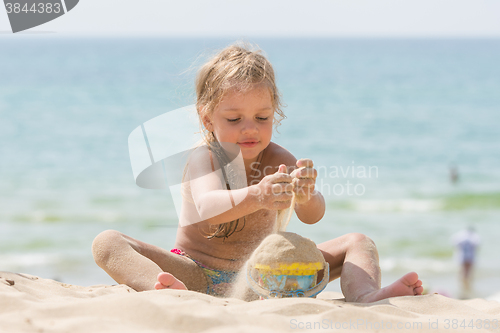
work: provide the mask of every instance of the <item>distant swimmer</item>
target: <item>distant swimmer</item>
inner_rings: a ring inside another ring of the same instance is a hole
[[[458,182],[459,178],[458,167],[454,165],[451,165],[449,171],[450,169],[450,180],[452,184],[456,184]]]
[[[461,270],[462,284],[463,288],[462,290],[465,295],[471,292],[472,282],[471,284],[472,277],[472,273],[474,265],[476,259],[476,255],[477,249],[480,243],[480,238],[473,227],[469,226],[466,230],[463,230],[458,233],[454,235],[452,239],[454,244],[457,248],[461,265]]]

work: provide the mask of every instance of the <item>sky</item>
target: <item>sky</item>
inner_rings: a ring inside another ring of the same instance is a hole
[[[227,0],[135,0],[81,0],[75,8],[63,16],[27,31],[33,33],[49,32],[64,35],[119,35],[123,36],[142,35],[225,37],[500,37],[500,0],[300,0],[255,0],[249,1]],[[0,33],[5,34],[12,33],[5,8],[0,8]]]

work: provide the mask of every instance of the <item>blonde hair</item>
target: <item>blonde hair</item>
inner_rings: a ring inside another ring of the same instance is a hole
[[[207,144],[216,141],[212,133],[207,132],[203,125],[202,120],[204,116],[211,116],[226,92],[232,89],[236,89],[241,92],[247,91],[258,85],[262,85],[269,89],[274,110],[274,124],[276,128],[284,118],[286,118],[282,110],[281,96],[276,85],[275,75],[272,65],[262,53],[259,49],[252,50],[251,46],[247,44],[236,44],[225,48],[200,68],[195,83],[197,100],[196,105],[201,127],[204,132],[204,139]]]
[[[203,124],[204,117],[211,117],[226,92],[235,89],[241,92],[245,92],[259,85],[269,89],[274,112],[273,123],[276,129],[282,120],[286,117],[282,110],[281,96],[278,90],[272,65],[259,49],[248,44],[239,43],[225,48],[201,67],[195,80],[196,94],[196,107],[200,120],[200,126],[204,134],[203,139],[210,149],[218,159],[221,167],[228,162],[224,152],[221,148],[212,132],[207,131]],[[240,219],[214,226],[208,233],[207,238],[226,238],[236,232]],[[228,191],[231,180],[224,175]],[[247,218],[243,217],[244,223]]]

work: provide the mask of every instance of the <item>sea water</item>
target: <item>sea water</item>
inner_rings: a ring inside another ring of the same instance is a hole
[[[326,215],[317,225],[306,225],[293,218],[287,230],[299,233],[319,243],[352,232],[367,234],[378,245],[384,286],[408,271],[417,271],[428,290],[455,296],[459,294],[458,264],[455,260],[451,235],[472,224],[482,238],[475,275],[475,295],[483,297],[498,291],[500,282],[500,243],[497,238],[500,233],[500,130],[500,40],[447,39],[254,39],[273,63],[287,114],[273,140],[290,150],[297,158],[312,158],[318,171],[317,188],[326,198]],[[193,103],[195,70],[214,52],[233,41],[220,39],[107,38],[67,38],[48,35],[0,36],[0,271],[22,272],[60,280],[66,283],[86,285],[114,282],[92,261],[91,242],[100,231],[113,228],[141,240],[166,248],[173,247],[177,225],[177,216],[169,190],[147,190],[136,187],[131,169],[127,143],[128,135],[144,122],[164,113]],[[459,177],[455,184],[450,181],[450,168],[457,168]],[[339,290],[338,282],[333,282],[328,289]]]

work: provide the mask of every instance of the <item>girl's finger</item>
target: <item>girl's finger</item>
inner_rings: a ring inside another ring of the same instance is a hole
[[[315,185],[315,180],[310,178],[306,178],[298,179],[296,178],[293,182],[294,188],[309,187],[311,187]]]
[[[301,168],[296,170],[294,175],[292,172],[292,175],[296,178],[314,178],[314,180],[317,176],[317,171],[316,169],[307,167],[308,168]]]
[[[282,164],[279,167],[278,172],[281,173],[287,173],[287,169],[286,165]]]
[[[296,166],[299,168],[304,167],[308,167],[312,168],[313,166],[313,161],[310,159],[299,159],[298,161],[297,159]]]
[[[285,173],[276,173],[272,175],[271,176],[271,182],[275,184],[278,183],[291,183],[293,179],[291,176]]]
[[[303,168],[299,168],[292,171],[290,175],[292,176],[290,177],[297,178],[298,178],[299,173],[300,175],[301,170],[305,169],[302,167]]]
[[[277,210],[281,210],[289,208],[291,204],[291,200],[287,200],[289,201],[277,201],[273,203],[273,209]]]
[[[273,199],[274,199],[275,202],[290,201],[291,201],[293,196],[291,192],[289,193],[284,193],[277,195],[275,195]]]
[[[293,185],[290,183],[277,183],[279,184],[274,184],[271,186],[271,190],[273,194],[278,195],[280,195],[284,193],[287,193],[291,195],[293,190]]]
[[[310,186],[298,187],[294,188],[293,192],[297,195],[302,195],[306,194],[311,193],[314,191],[315,187],[316,186],[312,185]]]
[[[282,185],[284,192],[292,194],[291,193],[293,192],[294,186],[292,183],[288,183],[286,184],[282,184]]]

